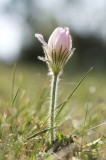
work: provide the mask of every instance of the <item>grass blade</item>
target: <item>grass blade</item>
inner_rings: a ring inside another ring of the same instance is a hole
[[[60,104],[58,108],[60,108],[60,110],[58,112],[56,116],[56,118],[59,116],[60,113],[60,114],[64,107],[68,104],[72,95],[74,94],[74,93],[88,75],[92,71],[93,67],[92,66],[79,82],[73,90],[65,102],[63,102],[62,104]],[[60,107],[61,107],[61,108]]]
[[[12,82],[11,94],[11,98],[13,102],[14,94],[14,86],[15,80],[16,68],[16,62],[13,67],[13,71]]]
[[[51,130],[57,127],[52,127],[54,128],[48,128],[38,132],[31,136],[26,139],[27,140],[29,140],[41,134],[46,133],[46,132]]]
[[[13,98],[11,106],[13,107],[15,101],[18,95],[20,89],[18,88],[14,97]]]

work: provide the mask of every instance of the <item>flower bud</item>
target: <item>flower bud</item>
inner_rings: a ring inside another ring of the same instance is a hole
[[[61,49],[61,51],[63,51],[67,49],[69,52],[71,47],[72,49],[72,41],[69,33],[69,29],[68,28],[62,29],[64,28],[56,28],[52,34],[51,35],[48,41],[48,47],[50,51],[52,48],[55,49],[56,53],[59,54],[60,52],[59,53],[60,49]],[[62,47],[62,49],[61,48]]]
[[[72,54],[74,52],[70,49],[72,49],[72,40],[69,32],[69,28],[65,28],[59,27],[54,30],[54,31],[51,35],[48,41],[48,44],[45,42],[43,36],[40,34],[35,34],[35,36],[43,45],[44,50],[45,54],[45,60],[49,66],[50,70],[54,73],[58,74],[62,69]]]

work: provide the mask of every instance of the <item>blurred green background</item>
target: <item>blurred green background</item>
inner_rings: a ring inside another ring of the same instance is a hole
[[[0,0],[0,63],[9,65],[15,63],[15,62],[23,64],[39,65],[43,65],[43,63],[36,59],[38,55],[43,56],[43,52],[41,44],[35,39],[34,34],[39,33],[43,34],[46,41],[48,41],[49,36],[56,27],[60,26],[65,27],[69,27],[73,40],[73,46],[76,50],[72,58],[68,64],[67,67],[68,70],[72,70],[87,69],[92,66],[98,71],[105,71],[106,65],[106,0],[98,0],[94,1],[90,0],[45,0],[47,1],[41,0]]]

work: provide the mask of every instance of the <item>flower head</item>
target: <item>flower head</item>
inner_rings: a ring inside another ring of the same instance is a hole
[[[55,29],[51,35],[48,41],[48,45],[45,41],[42,35],[40,34],[35,34],[35,36],[43,45],[44,50],[45,54],[45,60],[47,63],[50,69],[53,73],[57,73],[58,74],[62,69],[68,60],[71,56],[73,52],[72,47],[72,39],[69,32],[69,28],[65,28],[59,27]]]

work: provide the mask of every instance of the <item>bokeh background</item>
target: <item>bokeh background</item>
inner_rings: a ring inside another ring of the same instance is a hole
[[[58,95],[57,106],[65,102],[67,104],[63,109],[61,113],[56,120],[57,128],[59,127],[59,131],[65,135],[76,135],[78,143],[78,148],[77,143],[73,144],[71,152],[73,155],[77,155],[77,148],[78,150],[78,155],[83,155],[83,159],[106,159],[106,148],[105,146],[106,138],[106,62],[106,0],[0,0],[0,160],[13,160],[17,159],[24,160],[34,160],[36,155],[38,160],[46,145],[45,143],[48,139],[45,133],[31,140],[25,141],[28,137],[38,132],[48,128],[47,121],[50,116],[48,115],[50,96],[50,76],[47,76],[48,70],[46,64],[36,58],[39,56],[44,56],[42,46],[39,41],[34,37],[35,33],[41,33],[47,42],[50,35],[56,27],[69,27],[73,42],[73,47],[77,49],[64,68],[64,71],[60,78],[58,90]],[[91,66],[93,70],[80,85],[76,91],[75,89],[76,86]],[[66,98],[72,95],[71,100]],[[56,110],[58,112],[60,108],[58,106]],[[94,131],[89,128],[95,127]],[[73,154],[73,150],[75,150],[75,154]],[[69,103],[66,102],[68,99]],[[88,142],[88,147],[86,147]],[[89,144],[94,144],[90,146]],[[51,154],[52,147],[50,151]]]
[[[69,27],[71,34],[73,38],[73,47],[76,48],[75,54],[68,64],[66,68],[70,69],[70,63],[72,67],[77,70],[80,69],[84,69],[88,68],[92,66],[96,69],[96,71],[100,70],[105,71],[106,65],[106,0],[95,0],[97,1],[89,0],[31,0],[0,0],[0,63],[8,66],[16,62],[20,64],[26,64],[43,65],[37,58],[38,55],[43,56],[43,51],[40,43],[35,39],[34,34],[36,33],[40,33],[44,35],[46,42],[50,35],[55,28],[59,26],[65,27]]]

